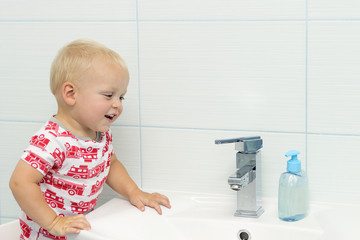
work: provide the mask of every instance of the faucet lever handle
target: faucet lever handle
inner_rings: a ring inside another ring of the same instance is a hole
[[[215,140],[215,144],[223,144],[228,143],[243,142],[248,140],[252,140],[261,139],[260,136],[254,136],[250,137],[244,137],[228,139]]]
[[[260,136],[253,136],[251,137],[245,137],[229,139],[215,140],[215,144],[235,143],[235,149],[241,152],[248,153],[253,153],[262,148],[263,141]]]

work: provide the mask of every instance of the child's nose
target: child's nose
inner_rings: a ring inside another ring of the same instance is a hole
[[[119,99],[115,99],[113,103],[113,107],[116,108],[121,108],[122,106],[122,101]]]

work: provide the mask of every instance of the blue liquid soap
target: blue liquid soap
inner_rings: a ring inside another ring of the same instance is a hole
[[[287,172],[282,173],[280,177],[279,184],[278,209],[278,214],[280,219],[286,221],[296,221],[300,220],[304,218],[308,215],[309,205],[308,182],[307,174],[301,168],[301,164],[297,157],[299,153],[298,151],[290,151],[284,156],[288,157],[291,156],[291,158],[287,164]]]

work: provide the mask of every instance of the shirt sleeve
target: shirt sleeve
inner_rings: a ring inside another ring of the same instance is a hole
[[[57,145],[56,137],[47,132],[42,129],[33,136],[32,137],[27,148],[25,149],[21,159],[30,165],[37,170],[43,175],[46,175],[49,171],[51,169],[57,164],[57,158],[60,146]]]

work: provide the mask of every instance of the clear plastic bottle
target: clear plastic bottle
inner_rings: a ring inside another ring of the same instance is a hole
[[[308,182],[307,175],[305,171],[301,170],[301,162],[297,159],[297,155],[301,153],[299,151],[293,150],[286,153],[285,156],[291,158],[287,163],[287,172],[282,173],[280,177],[279,184],[278,207],[278,214],[280,219],[286,221],[297,221],[304,218],[308,215],[309,205]]]

